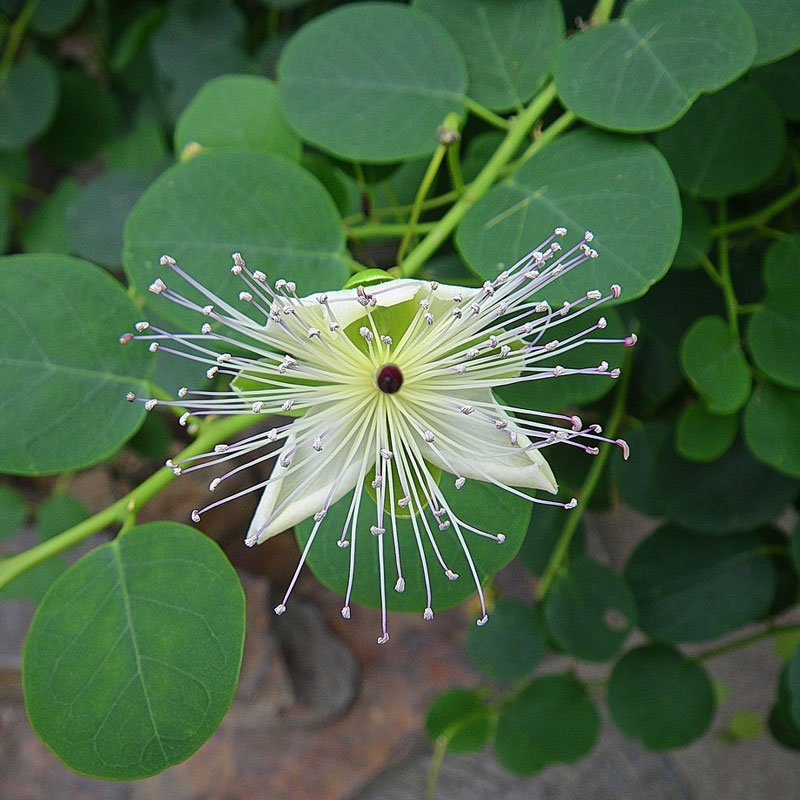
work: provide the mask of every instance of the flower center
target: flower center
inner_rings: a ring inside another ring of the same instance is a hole
[[[384,364],[378,372],[376,380],[378,388],[383,392],[389,394],[395,393],[401,388],[403,381],[403,375],[399,368],[394,364]]]

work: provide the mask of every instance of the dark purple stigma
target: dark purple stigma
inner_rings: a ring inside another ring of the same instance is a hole
[[[385,364],[379,370],[376,381],[379,389],[388,394],[394,394],[401,388],[403,381],[403,375],[399,368],[393,364]]]

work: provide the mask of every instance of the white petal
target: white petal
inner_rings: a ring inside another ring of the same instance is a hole
[[[256,536],[259,543],[290,528],[320,511],[328,498],[331,505],[355,487],[360,478],[361,452],[350,458],[351,444],[347,443],[334,455],[337,442],[327,439],[322,452],[312,451],[313,436],[305,435],[293,455],[290,465],[286,467],[281,466],[281,456],[296,446],[296,437],[291,433],[278,455],[272,474],[276,479],[267,486],[260,500],[247,534],[247,542]],[[308,464],[292,470],[292,464],[307,456],[310,460]],[[285,507],[272,519],[273,512],[288,499]]]
[[[435,453],[432,447],[420,444],[421,451],[427,460],[449,473],[454,467],[463,477],[486,481],[492,480],[511,486],[545,490],[555,494],[558,489],[552,470],[539,449],[523,449],[532,442],[522,434],[518,434],[518,446],[512,446],[508,432],[499,429],[479,414],[480,410],[497,420],[507,420],[513,428],[513,418],[509,417],[498,404],[490,390],[478,392],[473,391],[464,398],[464,405],[473,404],[476,409],[474,413],[467,415],[456,412],[457,418],[450,414],[432,409],[426,415],[426,424],[435,432],[439,426],[446,427],[448,436],[454,440],[453,425],[458,429],[458,443],[457,447],[437,437],[433,444],[442,457]],[[508,453],[498,457],[491,452],[502,447]],[[478,403],[490,404],[490,407],[481,407]]]

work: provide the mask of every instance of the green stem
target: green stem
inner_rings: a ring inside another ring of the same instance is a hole
[[[435,800],[436,789],[438,778],[449,743],[449,737],[445,735],[437,737],[434,743],[434,749],[427,770],[423,800]]]
[[[547,566],[538,585],[537,596],[540,601],[545,597],[553,581],[565,562],[572,539],[577,531],[581,518],[602,474],[612,448],[611,444],[602,445],[599,455],[595,456],[580,491],[580,504],[570,511]],[[631,375],[631,351],[628,349],[622,368],[622,374],[604,435],[613,440],[623,416]]]
[[[800,631],[800,623],[794,623],[783,626],[772,626],[760,631],[750,634],[745,635],[739,638],[717,646],[709,648],[696,654],[694,657],[699,660],[708,660],[742,648],[750,645],[762,640],[787,632]]]
[[[452,185],[455,192],[459,195],[463,193],[465,185],[462,170],[460,158],[460,138],[448,148],[447,155],[447,163]]]
[[[800,183],[785,194],[757,212],[730,222],[721,223],[711,229],[714,237],[734,233],[754,227],[759,227],[800,199]]]
[[[411,204],[401,205],[399,204],[373,210],[371,217],[372,220],[377,221],[383,217],[401,216],[409,213],[413,207]],[[421,204],[422,211],[438,208],[451,203],[458,199],[459,193],[455,191],[451,191],[427,200]],[[365,220],[365,216],[361,213],[357,213],[344,218],[342,221],[345,226],[349,226],[356,225]]]
[[[369,223],[345,229],[346,238],[355,240],[386,239],[401,238],[408,232],[408,223]],[[433,229],[436,224],[434,221],[429,223],[418,223],[414,226],[414,230],[419,233],[424,233]]]
[[[707,256],[703,255],[700,260],[700,263],[706,273],[714,284],[718,286],[722,286],[722,278],[714,265]]]
[[[8,73],[13,63],[13,60],[23,39],[28,26],[38,4],[39,0],[27,0],[17,17],[9,28],[6,44],[0,62],[0,80],[4,79]]]
[[[407,223],[407,227],[399,246],[396,257],[397,266],[401,266],[406,253],[416,230],[416,224],[421,212],[423,203],[429,192],[450,145],[443,140],[437,147],[428,165],[414,199]],[[458,117],[454,114],[449,114],[442,124],[442,130],[453,130],[458,135]]]
[[[604,23],[609,19],[613,10],[616,0],[598,0],[589,20],[589,25],[593,26]]]
[[[25,572],[50,557],[66,550],[115,523],[124,523],[137,511],[171,482],[175,479],[174,470],[164,467],[122,498],[98,513],[62,533],[0,563],[0,589]],[[248,414],[221,418],[208,426],[175,460],[179,460],[208,451],[216,445],[252,425],[254,417]]]
[[[475,116],[481,119],[494,127],[504,130],[509,129],[509,120],[498,115],[471,98],[465,97],[465,105],[467,110]]]
[[[738,305],[732,283],[729,253],[729,245],[727,233],[721,233],[718,240],[718,252],[720,285],[724,298],[729,329],[738,342],[740,334],[738,314]],[[718,218],[720,227],[724,226],[727,220],[727,209],[724,201],[720,201],[718,208]]]
[[[401,272],[403,277],[413,277],[444,242],[478,199],[485,195],[497,178],[501,171],[512,158],[530,130],[536,122],[556,98],[555,86],[551,81],[509,125],[508,132],[498,148],[475,179],[466,187],[464,193],[420,243],[413,250],[404,261]]]

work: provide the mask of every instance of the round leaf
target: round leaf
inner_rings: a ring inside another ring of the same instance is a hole
[[[213,733],[232,701],[240,667],[244,635],[244,596],[235,572],[218,546],[201,533],[174,523],[155,523],[134,528],[114,541],[96,548],[65,572],[51,588],[35,614],[23,652],[23,685],[27,713],[34,729],[66,764],[78,772],[108,779],[132,779],[150,776],[189,757]]]
[[[23,247],[26,252],[66,253],[70,251],[69,233],[67,229],[66,216],[67,206],[81,193],[81,185],[72,176],[60,179],[53,192],[31,216],[25,221],[21,236]]]
[[[706,256],[713,240],[711,229],[711,221],[707,210],[701,203],[689,197],[683,197],[683,220],[680,241],[673,262],[674,266],[681,268],[687,268],[699,265]]]
[[[796,267],[800,260],[800,236],[796,235],[791,238],[774,242],[765,255],[764,278],[768,290],[762,306],[751,317],[747,331],[747,341],[757,366],[775,382],[794,388],[800,389],[800,303],[800,275]]]
[[[720,458],[732,446],[738,431],[738,414],[720,415],[711,413],[698,401],[688,406],[681,412],[676,429],[676,447],[679,454],[688,460],[702,462],[710,462]]]
[[[33,52],[16,64],[12,65],[6,75],[0,79],[0,148],[12,149],[24,146],[38,137],[49,125],[56,110],[58,87],[56,75],[48,61]]]
[[[64,164],[74,164],[91,158],[107,143],[117,136],[121,126],[120,110],[114,94],[78,69],[67,69],[60,72],[60,97],[55,119],[42,141],[44,148],[53,159]]]
[[[566,41],[556,59],[554,72],[559,95],[567,107],[583,119],[614,130],[639,131],[659,130],[678,120],[701,93],[717,91],[743,73],[752,62],[756,49],[755,35],[749,18],[736,0],[672,0],[668,4],[655,0],[641,0],[627,5],[621,18],[606,25],[591,27]]]
[[[436,130],[449,113],[463,114],[468,72],[460,50],[441,25],[420,10],[391,3],[357,3],[332,11],[302,27],[283,50],[278,72],[281,100],[290,122],[301,136],[321,148],[349,160],[383,163],[428,155],[436,148]]]
[[[257,76],[227,75],[212,80],[205,84],[179,117],[175,132],[175,152],[179,157],[188,145],[195,143],[206,149],[240,149],[278,153],[297,161],[301,154],[301,143],[289,126],[279,103],[277,87],[272,81]]]
[[[0,540],[11,537],[17,533],[24,523],[27,516],[27,507],[24,498],[17,490],[4,484],[0,484]]]
[[[138,199],[150,183],[146,178],[136,172],[107,172],[88,182],[66,208],[66,222],[71,251],[82,257],[108,267],[117,267],[122,263],[123,233],[126,218]]]
[[[786,666],[786,684],[790,697],[790,702],[789,706],[792,719],[796,727],[800,728],[800,648],[798,648]]]
[[[460,689],[454,689],[443,693],[435,699],[428,710],[425,725],[428,735],[434,740],[442,736],[447,737],[449,750],[456,752],[470,752],[481,749],[486,743],[491,733],[492,721],[489,711],[476,693]]]
[[[47,36],[53,36],[63,31],[75,23],[87,5],[87,0],[39,0],[31,19],[31,26],[37,33]]]
[[[205,2],[180,2],[169,4],[166,17],[149,39],[149,55],[158,78],[157,87],[168,121],[174,121],[206,82],[220,75],[246,72],[250,71],[250,60],[244,49],[247,33],[247,20],[241,9],[225,0],[205,0]],[[149,22],[144,35],[148,35]]]
[[[545,611],[548,627],[559,646],[572,655],[591,661],[605,661],[616,655],[636,622],[636,605],[632,592],[624,579],[611,569],[587,558],[578,558],[570,561],[568,567],[557,575],[547,596]]]
[[[755,80],[768,91],[778,104],[785,118],[794,121],[800,120],[800,52],[795,54],[781,61],[769,64],[752,71],[751,76]]]
[[[458,44],[466,59],[469,78],[469,96],[484,105],[497,111],[520,110],[524,103],[542,86],[548,75],[552,58],[564,34],[564,16],[558,0],[541,0],[533,4],[525,0],[415,0],[415,5],[438,20]]]
[[[84,505],[76,498],[67,494],[57,494],[49,497],[42,503],[37,512],[37,527],[40,538],[46,540],[78,524],[88,518],[89,514]]]
[[[683,371],[693,386],[704,399],[709,411],[719,414],[730,414],[742,407],[750,395],[751,381],[747,362],[735,336],[731,333],[725,320],[716,316],[705,316],[700,318],[691,326],[682,339],[680,352]]]
[[[467,214],[457,232],[456,243],[469,267],[484,279],[491,279],[536,246],[555,226],[564,226],[579,237],[587,227],[596,235],[593,244],[601,255],[556,281],[542,296],[555,303],[581,296],[588,289],[607,291],[610,284],[620,283],[626,302],[641,294],[664,274],[673,258],[680,234],[680,201],[672,175],[663,158],[646,142],[585,130],[563,136],[523,164],[518,170],[488,193]]]
[[[397,525],[401,567],[406,586],[402,594],[393,589],[398,578],[391,529],[381,536],[374,536],[368,531],[375,522],[375,502],[365,491],[362,495],[356,531],[355,556],[355,577],[352,596],[356,602],[372,607],[380,607],[381,577],[379,567],[379,549],[383,547],[387,606],[390,610],[422,612],[427,605],[425,583],[417,541],[410,518],[397,518]],[[456,490],[449,475],[442,482],[442,491],[453,512],[471,526],[490,533],[504,533],[507,539],[502,543],[466,531],[462,533],[480,579],[484,581],[507,564],[520,548],[529,520],[531,504],[498,488],[479,481],[468,481],[461,490]],[[423,528],[419,536],[429,571],[433,609],[453,607],[476,593],[476,588],[464,551],[456,536],[454,526],[443,532],[432,526],[438,547],[445,562],[459,576],[457,580],[448,580],[440,566]],[[352,545],[345,550],[336,545],[344,526],[352,495],[348,495],[330,509],[308,554],[308,565],[320,581],[332,590],[344,595],[347,587]],[[295,534],[301,549],[305,546],[314,523],[307,519],[296,527]]]
[[[0,406],[0,471],[30,475],[48,474],[83,467],[109,457],[136,431],[146,411],[139,405],[124,402],[126,391],[145,393],[154,357],[144,348],[121,347],[118,341],[119,334],[132,326],[141,313],[118,282],[93,265],[61,255],[23,255],[0,258],[0,362],[6,387],[4,401]]]
[[[787,56],[800,48],[800,20],[794,0],[738,0],[751,19],[755,32],[757,44],[757,50],[754,66],[778,60]]]
[[[232,252],[241,252],[253,268],[264,270],[273,280],[280,277],[297,281],[300,294],[339,287],[349,274],[343,262],[344,238],[338,214],[329,195],[313,176],[283,157],[238,151],[211,152],[169,169],[150,186],[129,215],[125,230],[124,266],[132,284],[146,296],[149,284],[163,272],[158,260],[162,253],[170,253],[197,280],[234,304],[241,286],[228,272]],[[157,304],[157,313],[194,330],[198,316],[165,301]],[[199,298],[192,288],[184,285],[187,296]]]
[[[495,741],[495,751],[500,762],[511,771],[521,774],[531,774],[555,763],[573,763],[587,754],[595,744],[600,728],[599,715],[584,687],[574,677],[554,675],[536,679],[520,692],[503,710],[499,716]]]
[[[625,567],[625,575],[634,593],[639,610],[639,627],[651,637],[672,642],[702,641],[716,638],[760,618],[770,608],[776,589],[775,568],[757,533],[749,533],[711,538],[698,535],[668,523],[659,528],[636,548]]]
[[[707,198],[721,198],[746,192],[762,184],[775,172],[782,160],[786,145],[786,139],[782,115],[774,100],[755,82],[739,81],[719,93],[701,98],[677,124],[657,136],[656,143],[667,159],[680,186],[691,195]]]
[[[651,644],[630,651],[615,665],[608,683],[608,703],[613,720],[623,733],[640,740],[650,750],[667,750],[685,746],[697,739],[708,729],[714,713],[715,703],[713,686],[705,670],[698,664],[669,647],[658,644]]]
[[[787,475],[800,478],[800,392],[781,388],[765,383],[755,391],[747,406],[744,417],[744,432],[745,440],[752,453],[761,461]]]
[[[518,600],[507,598],[497,602],[489,617],[487,625],[470,629],[467,640],[467,650],[475,667],[491,678],[500,682],[512,682],[522,678],[533,670],[544,655],[547,645],[545,637],[535,619],[531,608]]]

